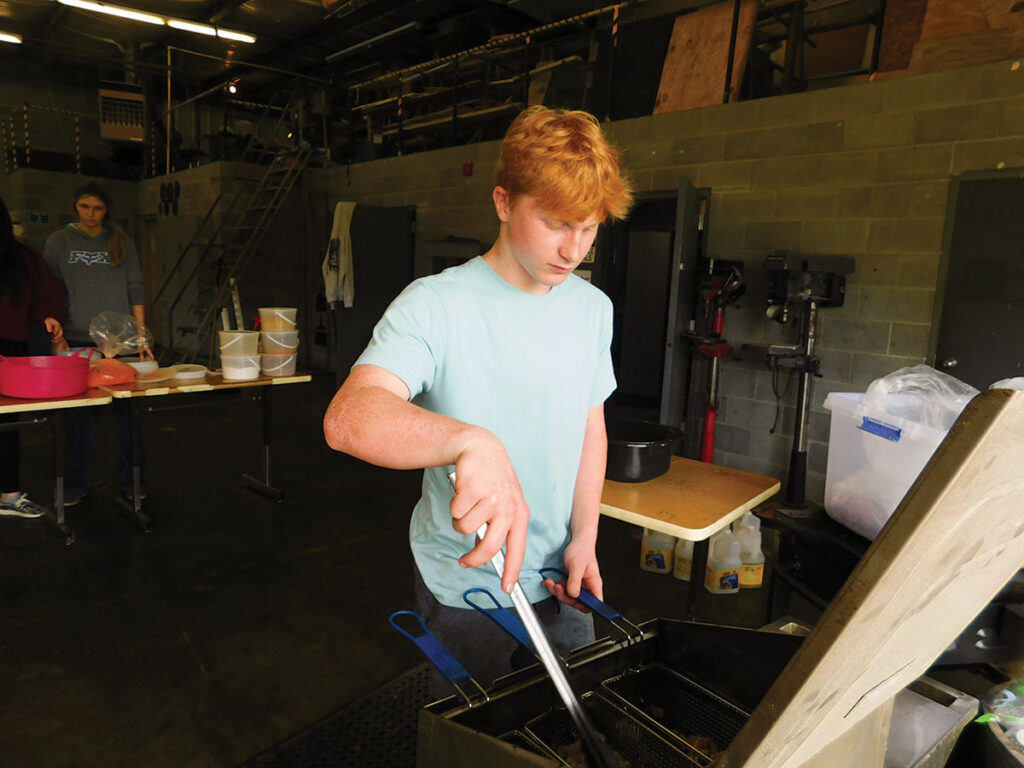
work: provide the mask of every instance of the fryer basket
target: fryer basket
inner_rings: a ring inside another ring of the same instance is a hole
[[[632,669],[602,682],[602,687],[611,700],[671,742],[679,742],[690,757],[700,765],[708,765],[716,755],[710,753],[707,747],[692,738],[696,736],[711,738],[720,752],[725,750],[749,717],[747,713],[694,681],[661,664],[656,663],[637,669]]]
[[[596,727],[605,737],[610,747],[631,765],[647,768],[700,768],[703,764],[694,759],[688,752],[664,738],[634,716],[597,692],[591,691],[583,694],[581,701],[591,717]],[[580,739],[569,714],[564,708],[558,707],[530,720],[525,726],[525,731],[564,759],[564,750]],[[572,760],[564,760],[571,765]]]

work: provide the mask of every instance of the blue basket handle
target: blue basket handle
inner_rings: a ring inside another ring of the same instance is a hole
[[[466,700],[469,706],[473,706],[472,698],[461,687],[468,682],[482,695],[485,701],[490,699],[486,693],[465,668],[444,646],[428,628],[422,618],[415,611],[399,610],[389,615],[389,623],[398,631],[413,642],[446,679]],[[416,635],[400,626],[396,621],[396,617],[411,616],[419,623],[423,633]]]
[[[628,636],[637,635],[643,637],[643,631],[636,625],[627,619],[618,611],[599,599],[590,591],[581,587],[579,595],[577,599],[588,608]],[[567,578],[567,574],[560,569],[551,567],[538,569],[543,581],[549,578],[559,583],[564,582]]]
[[[525,647],[532,653],[536,654],[536,648],[525,627],[516,614],[501,605],[491,592],[483,588],[470,588],[463,593],[463,599],[469,606],[482,613],[493,621],[519,643]],[[485,595],[491,601],[492,607],[486,607],[473,601],[470,596],[477,594]]]

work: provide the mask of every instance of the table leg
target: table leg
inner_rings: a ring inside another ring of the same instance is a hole
[[[689,584],[689,601],[686,618],[693,620],[698,620],[698,601],[703,600],[704,586],[704,578],[708,554],[708,539],[694,542],[691,576]]]
[[[54,411],[52,421],[54,465],[54,501],[56,520],[56,524],[65,537],[65,544],[70,545],[75,541],[75,533],[65,524],[64,485],[66,434],[66,414],[62,411]]]
[[[275,501],[280,501],[283,496],[282,492],[272,486],[271,481],[272,412],[272,385],[267,385],[260,388],[260,396],[263,402],[262,419],[263,444],[262,449],[262,478],[259,479],[247,474],[242,475],[241,480],[245,486]]]
[[[142,510],[140,458],[141,454],[141,423],[140,413],[137,409],[136,398],[130,398],[127,407],[129,430],[131,440],[132,474],[133,497],[129,499],[119,495],[116,502],[127,518],[144,532],[148,533],[151,529],[152,519]]]

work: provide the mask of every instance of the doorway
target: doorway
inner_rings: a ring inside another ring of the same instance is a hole
[[[1024,375],[1024,218],[1019,214],[1024,208],[1024,169],[969,172],[955,176],[951,183],[928,357],[934,367],[983,390],[997,380]]]

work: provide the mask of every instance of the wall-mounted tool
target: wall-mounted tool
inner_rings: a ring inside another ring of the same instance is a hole
[[[686,334],[685,338],[696,344],[696,351],[707,360],[706,386],[701,417],[699,452],[700,460],[711,463],[713,459],[716,419],[718,407],[718,390],[721,359],[731,356],[733,349],[724,336],[725,308],[738,302],[746,287],[742,280],[742,263],[709,260],[700,289],[700,297],[703,303],[702,317],[694,331]],[[696,448],[696,436],[691,432],[691,437],[687,442],[688,448]],[[694,367],[694,382],[698,381],[700,368]],[[688,428],[696,423],[698,419],[691,419],[687,421]],[[688,451],[686,455],[697,455]]]
[[[794,345],[772,345],[767,348],[767,362],[773,372],[777,372],[782,359],[789,359],[799,375],[793,442],[784,495],[784,504],[791,509],[805,508],[806,463],[807,459],[807,427],[810,405],[812,376],[819,376],[820,359],[815,353],[817,337],[817,310],[822,307],[838,307],[844,304],[846,275],[856,271],[853,257],[776,252],[766,257],[767,288],[766,317],[785,325],[792,319],[799,328],[799,342]]]

